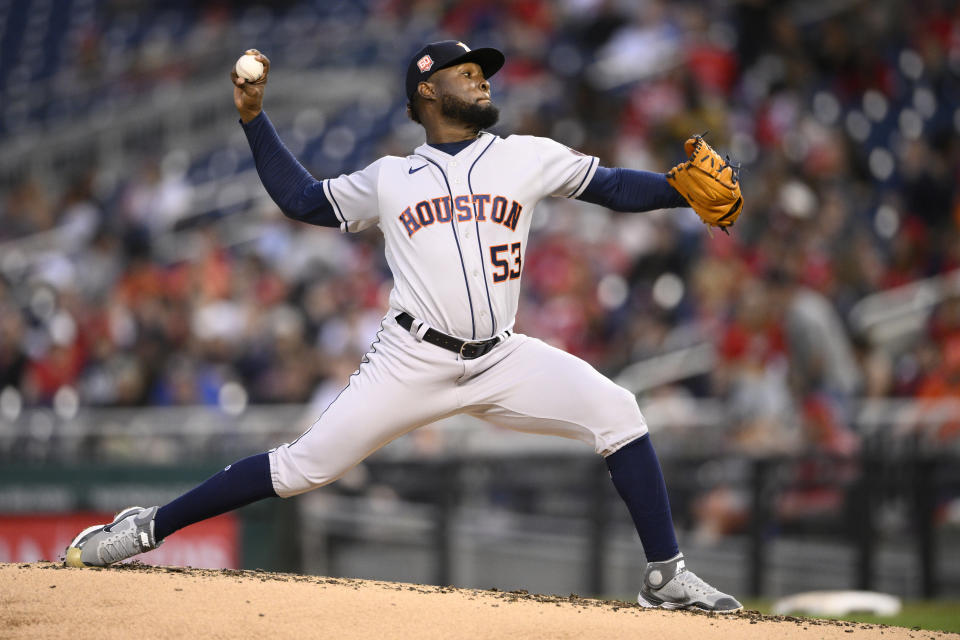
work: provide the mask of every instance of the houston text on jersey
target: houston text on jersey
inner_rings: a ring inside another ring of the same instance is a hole
[[[455,214],[457,222],[467,222],[473,220],[475,215],[477,221],[488,221],[501,224],[515,232],[523,207],[518,202],[499,195],[493,196],[489,194],[459,195],[453,201],[452,208],[450,195],[419,201],[416,205],[408,206],[398,217],[410,237],[419,230],[436,222],[450,222]]]

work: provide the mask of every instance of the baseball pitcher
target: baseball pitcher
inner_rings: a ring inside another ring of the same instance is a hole
[[[549,139],[522,135],[502,137],[484,131],[498,121],[488,80],[504,65],[504,54],[493,48],[470,49],[464,42],[444,41],[427,44],[410,58],[405,85],[409,117],[424,127],[427,142],[404,157],[384,157],[354,173],[318,181],[304,169],[282,143],[262,107],[270,60],[255,50],[247,51],[265,66],[263,74],[253,82],[233,74],[234,100],[264,187],[286,216],[306,223],[354,232],[376,225],[385,237],[385,254],[394,279],[389,306],[372,346],[340,394],[307,431],[294,441],[234,463],[166,506],[124,508],[110,524],[91,526],[77,536],[65,552],[69,566],[104,566],[149,550],[185,526],[268,497],[290,497],[330,483],[380,447],[414,429],[455,414],[468,414],[504,428],[582,440],[604,457],[613,482],[635,523],[648,563],[640,582],[639,604],[650,607],[689,608],[728,612],[742,609],[739,601],[705,583],[686,567],[677,545],[663,475],[635,397],[580,359],[513,329],[529,233],[537,202],[546,197],[575,198],[624,212],[692,206],[707,224],[724,228],[733,224],[743,207],[736,167],[721,159],[700,136],[687,140],[688,161],[663,174],[599,166],[598,160]]]

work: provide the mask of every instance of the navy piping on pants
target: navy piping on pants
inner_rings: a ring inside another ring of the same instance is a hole
[[[327,406],[315,422],[304,432],[288,445],[289,448],[296,444],[303,437],[313,429],[316,424],[330,408],[349,387],[353,377],[359,375],[362,365],[369,363],[369,356],[376,352],[376,345],[380,340],[380,335],[384,329],[382,319],[380,327],[370,348],[364,355],[361,360],[360,364],[355,372],[349,376],[348,383]]]

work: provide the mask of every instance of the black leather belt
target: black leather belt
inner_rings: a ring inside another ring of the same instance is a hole
[[[483,341],[464,341],[429,328],[424,334],[422,340],[459,354],[465,360],[475,359],[488,353],[500,342],[502,338],[496,337]],[[400,326],[409,331],[413,324],[414,318],[404,311],[394,317]]]

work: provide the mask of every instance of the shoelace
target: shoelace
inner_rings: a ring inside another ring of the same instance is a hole
[[[129,546],[123,544],[124,540],[122,536],[112,536],[101,543],[100,554],[102,560],[107,563],[112,563],[129,556]]]
[[[719,592],[718,590],[706,583],[691,571],[687,570],[682,572],[675,577],[685,588],[706,595]]]
[[[141,544],[138,538],[138,529],[134,522],[132,528],[126,528],[120,531],[116,531],[102,542],[99,551],[102,560],[107,563],[113,563],[139,553],[143,551],[146,545]]]

